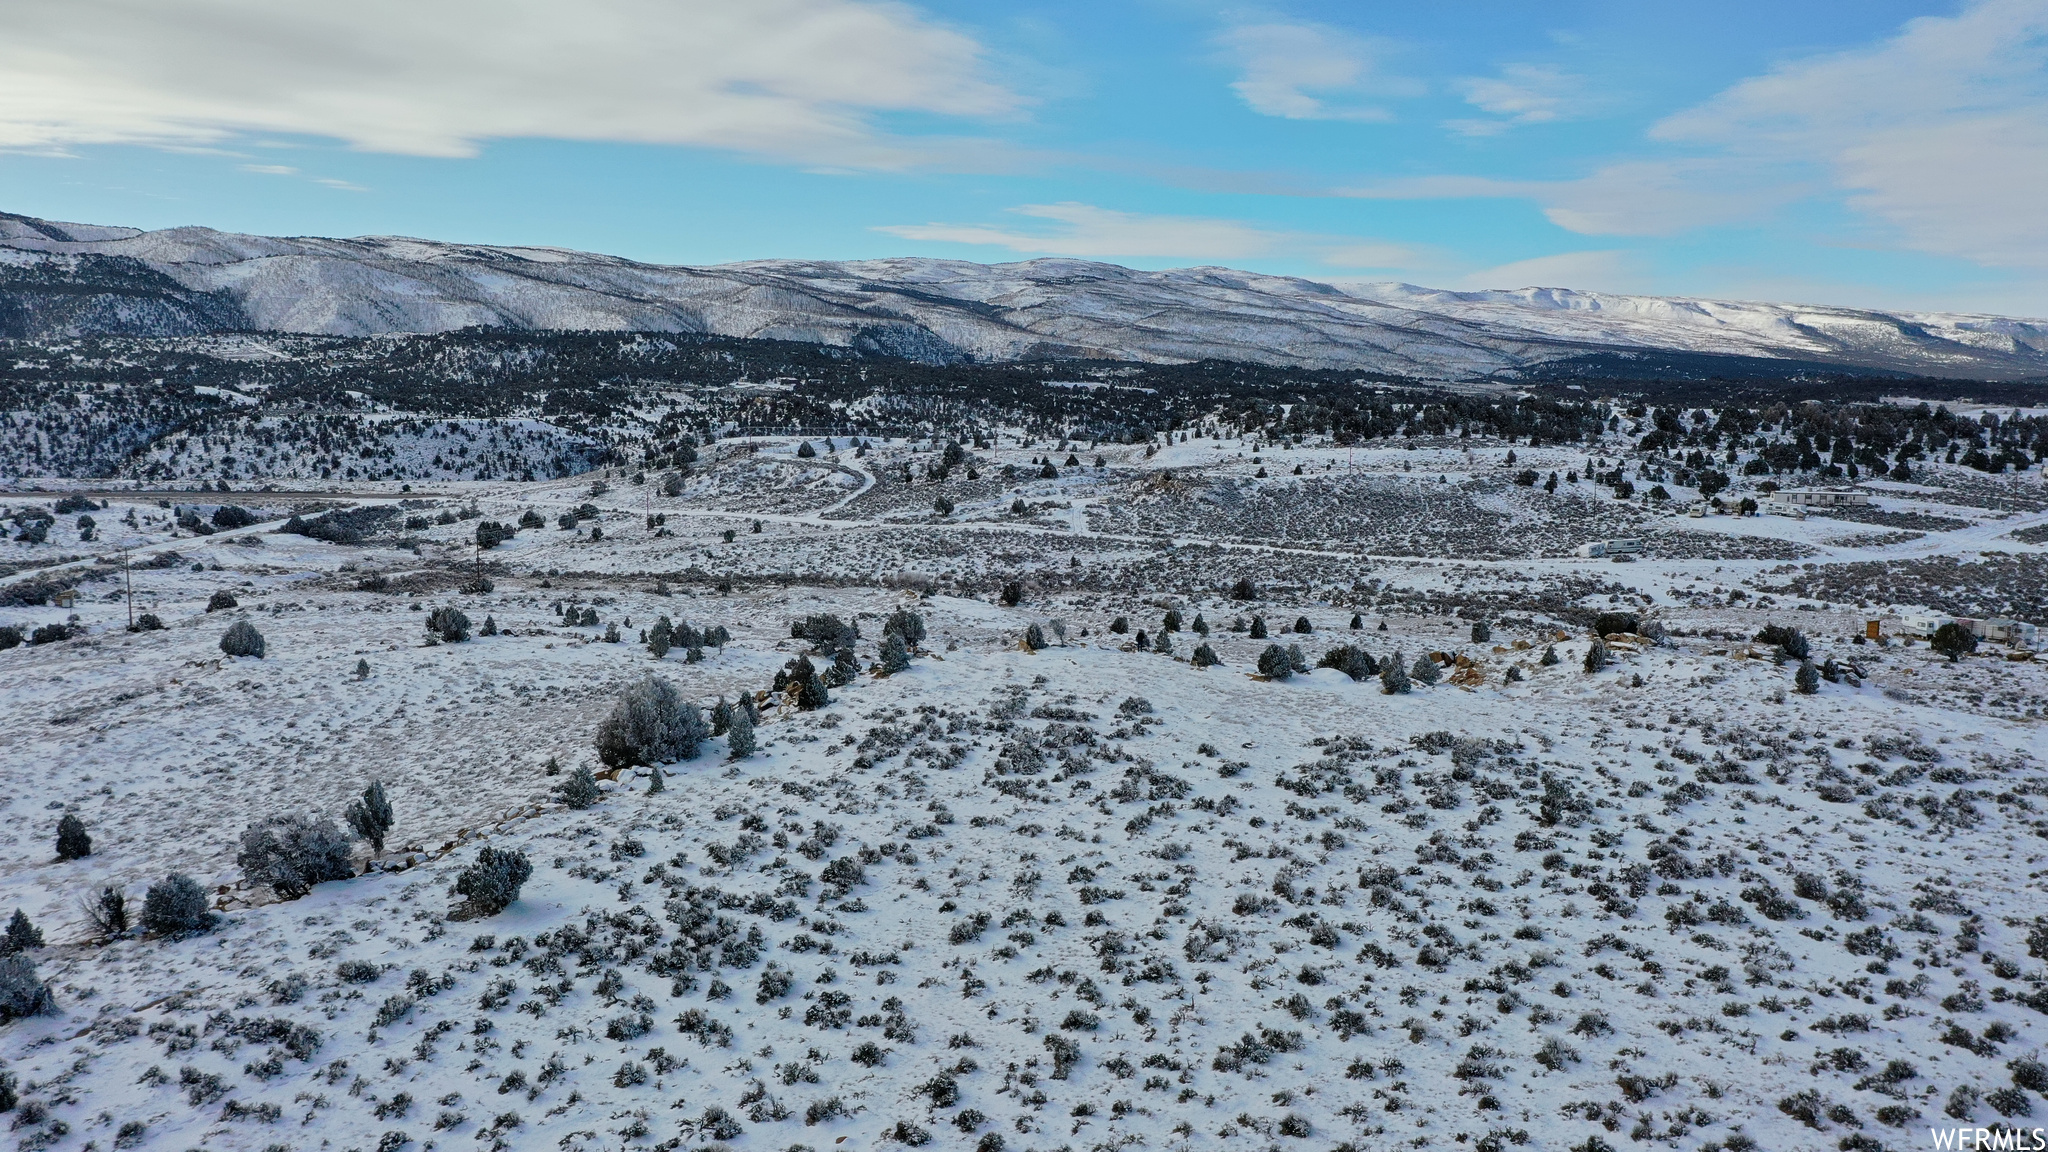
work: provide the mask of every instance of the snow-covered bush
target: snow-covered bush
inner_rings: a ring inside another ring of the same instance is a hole
[[[487,846],[481,849],[476,863],[465,869],[458,878],[455,887],[456,893],[467,898],[468,907],[476,914],[485,916],[497,914],[518,899],[523,884],[531,876],[531,864],[523,852],[516,850],[502,850]]]
[[[271,887],[281,899],[296,899],[306,894],[314,885],[324,881],[346,879],[353,875],[348,838],[331,820],[314,820],[298,815],[274,816],[243,831],[237,860],[251,882]]]
[[[217,611],[234,609],[239,606],[236,597],[228,591],[224,589],[213,592],[204,610],[209,613]]]
[[[697,755],[699,743],[708,735],[708,727],[697,705],[684,701],[671,682],[648,675],[629,687],[599,726],[595,741],[601,762],[613,768],[691,759]]]
[[[433,609],[428,615],[425,622],[426,631],[436,634],[443,642],[458,643],[470,638],[471,622],[464,612],[452,607],[444,606]]]
[[[54,997],[48,985],[39,976],[35,962],[26,956],[15,954],[0,957],[0,1022],[36,1015],[55,1010]]]
[[[142,927],[149,932],[164,935],[180,935],[209,930],[218,918],[209,908],[205,892],[192,878],[181,873],[173,873],[147,890],[141,920]]]
[[[236,657],[248,656],[262,659],[266,647],[264,637],[248,620],[234,622],[222,635],[219,646],[226,655]]]
[[[577,810],[586,809],[602,798],[594,777],[587,766],[579,765],[564,782],[555,788],[555,794],[567,807]]]
[[[384,849],[385,836],[395,823],[395,815],[380,781],[373,780],[358,800],[352,802],[343,814],[351,828],[362,838],[371,842],[374,851],[381,853]]]

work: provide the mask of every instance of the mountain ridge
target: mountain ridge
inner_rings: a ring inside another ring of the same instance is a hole
[[[933,362],[1081,358],[1165,363],[1218,359],[1451,380],[1514,380],[1565,371],[1576,361],[1673,353],[1884,374],[1991,380],[2048,379],[2048,319],[1614,294],[1549,287],[1460,292],[1401,283],[1339,284],[1212,266],[1150,271],[1059,256],[999,264],[911,257],[851,261],[758,260],[708,266],[661,265],[555,247],[464,244],[405,237],[267,237],[189,226],[157,230],[58,222],[0,212],[0,337],[161,336],[240,330],[355,336],[448,331],[468,327],[693,333],[843,345]]]

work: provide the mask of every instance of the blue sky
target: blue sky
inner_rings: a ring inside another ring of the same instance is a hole
[[[919,255],[994,261],[1066,254],[1148,267],[1219,264],[1342,281],[1398,280],[1455,288],[1542,286],[2048,315],[2048,0],[1824,3],[1304,3],[1227,7],[1169,1],[882,4],[847,0],[363,0],[318,8],[263,0],[15,0],[0,48],[0,209],[62,220],[287,234],[406,234],[461,241],[561,245],[668,263]]]

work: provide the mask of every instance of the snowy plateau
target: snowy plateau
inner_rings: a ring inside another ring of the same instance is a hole
[[[0,965],[0,1117],[25,1149],[1010,1149],[1873,1150],[2033,1131],[2047,1105],[2048,907],[2048,668],[2022,646],[1916,639],[1919,617],[2040,618],[2048,565],[2047,414],[2034,409],[1610,410],[1589,403],[1583,427],[1536,443],[1389,407],[1408,430],[1347,439],[1217,414],[1129,443],[1002,426],[918,435],[707,435],[525,481],[436,470],[467,433],[421,420],[391,472],[345,479],[310,456],[255,482],[193,426],[179,469],[11,480],[0,557],[0,917],[15,912]],[[1815,481],[1868,502],[1801,516],[1731,514]],[[263,849],[273,817],[300,817],[292,852]],[[1619,560],[1576,555],[1584,541],[1641,540]],[[391,807],[386,831],[359,798],[375,782]],[[192,881],[182,930],[170,876]]]
[[[993,265],[912,258],[844,262],[773,260],[704,267],[665,266],[561,249],[460,244],[396,237],[344,239],[260,237],[189,226],[154,231],[47,221],[0,212],[0,339],[85,335],[184,336],[245,330],[338,336],[447,332],[477,325],[515,330],[667,332],[803,341],[873,350],[935,362],[1093,358],[1170,364],[1211,359],[1375,372],[1433,380],[1513,380],[1584,372],[1777,374],[1848,371],[1989,380],[2048,377],[2048,322],[1992,316],[1603,294],[1554,288],[1454,293],[1402,284],[1339,285],[1220,268],[1144,271],[1066,258]]]

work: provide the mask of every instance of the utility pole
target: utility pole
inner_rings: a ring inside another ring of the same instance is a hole
[[[135,623],[133,607],[133,597],[132,576],[130,570],[130,553],[124,550],[123,559],[124,582],[126,587],[128,622],[129,631],[133,631]]]

